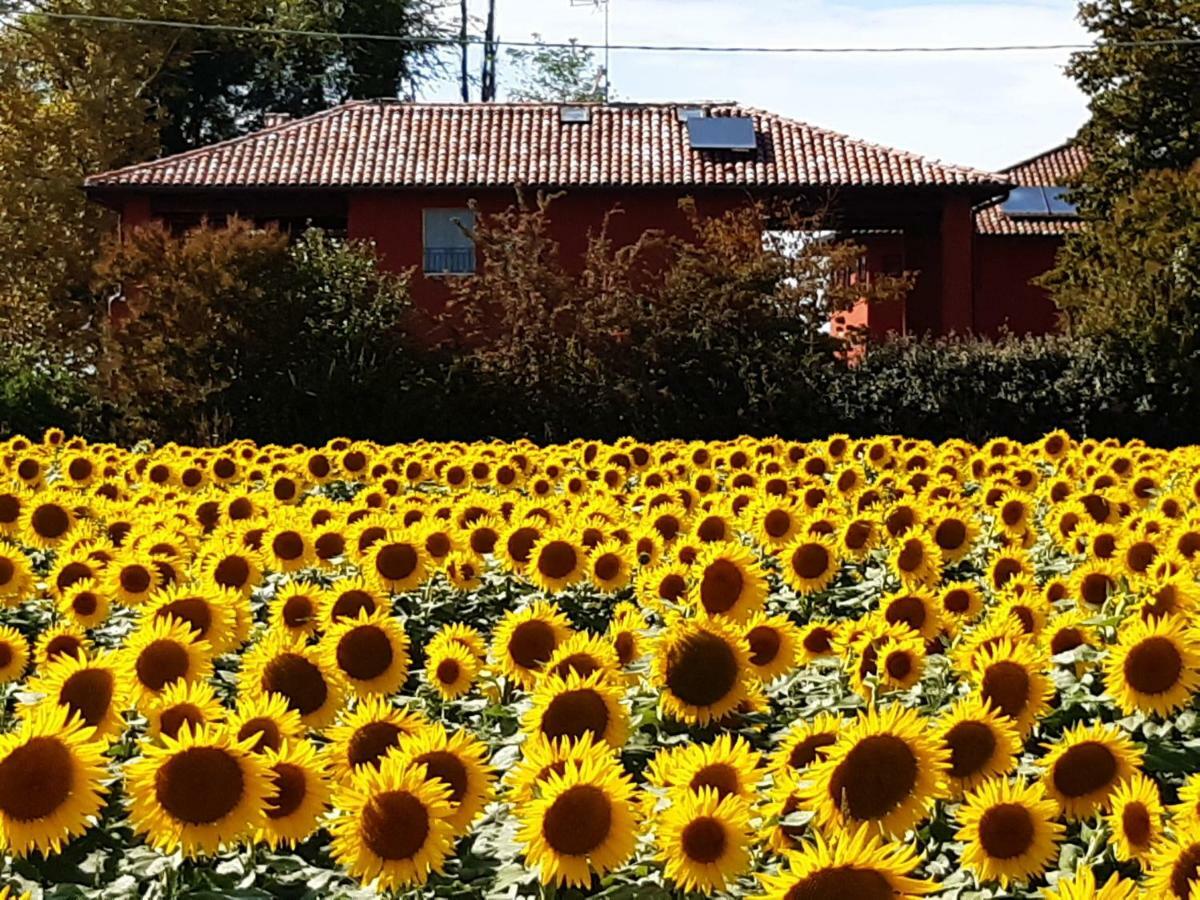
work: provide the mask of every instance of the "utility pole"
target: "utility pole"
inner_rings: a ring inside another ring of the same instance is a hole
[[[460,42],[461,56],[461,96],[464,103],[470,102],[469,55],[468,26],[468,0],[461,0]]]
[[[497,55],[495,16],[496,0],[489,0],[489,9],[487,19],[485,35],[483,64],[481,82],[481,101],[486,102],[494,102],[496,98],[497,86],[496,73]]]

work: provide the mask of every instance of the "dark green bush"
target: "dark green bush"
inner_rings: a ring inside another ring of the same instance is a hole
[[[91,406],[88,388],[83,378],[51,353],[15,343],[0,342],[0,435],[19,434],[38,436],[48,427],[57,427],[77,433],[92,433],[95,411]]]

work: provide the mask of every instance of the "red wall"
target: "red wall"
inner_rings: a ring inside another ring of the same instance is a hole
[[[1030,281],[1052,268],[1061,239],[1052,237],[976,235],[975,244],[974,329],[976,333],[995,336],[1004,327],[1016,334],[1040,334],[1057,330],[1057,310],[1044,288],[1033,286]]]
[[[403,191],[352,193],[349,203],[348,231],[351,238],[373,239],[383,266],[394,271],[413,269],[412,294],[418,306],[435,313],[447,297],[446,280],[457,276],[423,276],[423,209],[465,207],[474,199],[481,214],[500,212],[516,204],[516,195],[510,190],[480,191]],[[687,218],[679,207],[679,201],[688,194],[660,190],[596,191],[575,190],[555,198],[550,207],[551,236],[559,243],[565,262],[581,258],[586,246],[589,231],[598,232],[607,213],[619,209],[610,219],[608,233],[616,247],[632,244],[648,230],[658,230],[670,235],[685,236],[691,232]],[[749,198],[736,190],[694,196],[698,210],[704,216],[716,216],[747,202]],[[536,195],[528,193],[526,201],[533,205]]]

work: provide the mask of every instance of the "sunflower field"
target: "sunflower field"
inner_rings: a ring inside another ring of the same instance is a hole
[[[93,445],[56,431],[0,444],[0,886],[13,897],[571,897],[904,898],[909,897],[1200,898],[1200,586],[1200,453],[1049,435],[1034,443],[831,438],[809,444],[776,440],[381,445],[337,439],[318,449],[235,443],[215,448]]]

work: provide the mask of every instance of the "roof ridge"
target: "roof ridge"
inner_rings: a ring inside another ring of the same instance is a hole
[[[1075,149],[1086,153],[1086,149],[1076,142],[1076,138],[1068,138],[1060,144],[1017,162],[999,170],[1001,174],[1006,174],[1034,163],[1061,151]]]

